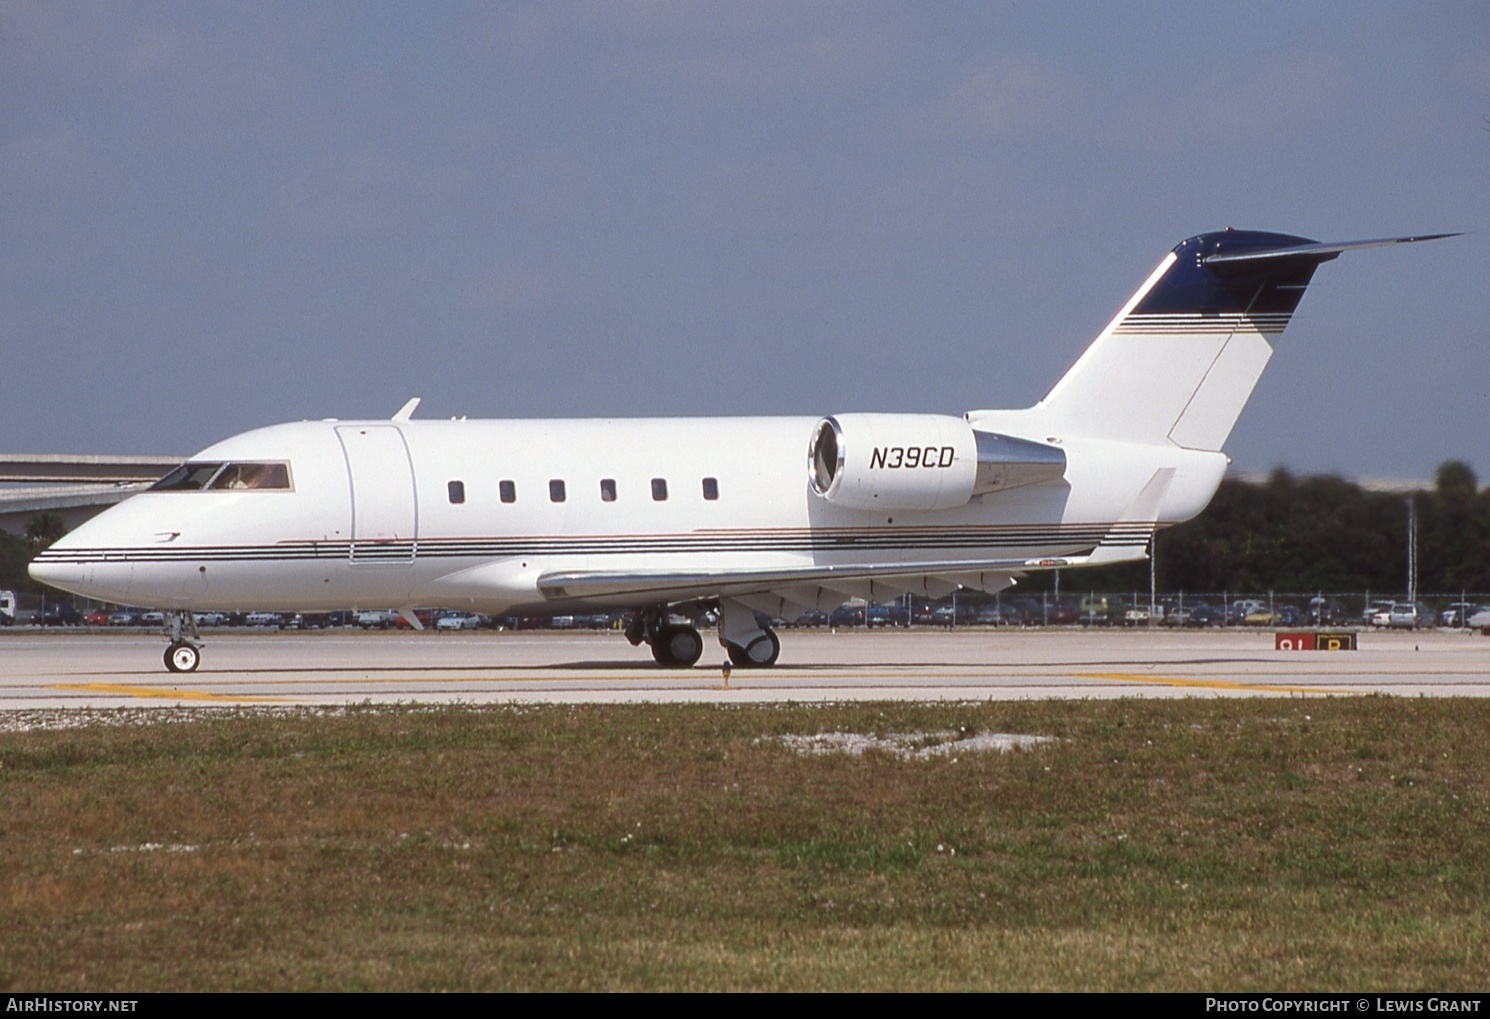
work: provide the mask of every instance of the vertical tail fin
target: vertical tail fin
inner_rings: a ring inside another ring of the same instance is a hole
[[[1272,340],[1283,332],[1318,266],[1347,250],[1454,236],[1446,234],[1327,244],[1285,234],[1229,230],[1195,236],[1177,245],[1042,402],[1048,420],[1071,433],[1150,443],[1167,442],[1190,449],[1220,451],[1272,353]]]

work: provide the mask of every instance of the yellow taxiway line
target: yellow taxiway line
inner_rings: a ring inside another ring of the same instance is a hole
[[[219,694],[204,691],[101,683],[48,685],[50,689],[79,691],[151,699],[211,701],[246,703],[284,703],[286,698],[258,696]]]
[[[1124,673],[1075,673],[1072,678],[1149,684],[1175,687],[1285,693],[1312,695],[1356,695],[1358,691],[1336,688],[1317,688],[1287,685],[1257,684],[1226,680],[1207,680]]]
[[[1359,695],[1359,691],[1348,689],[1186,678],[1135,673],[1058,673],[1038,678],[1048,681],[1064,679],[1108,681],[1182,688],[1223,690],[1241,692],[1264,692],[1322,696],[1341,695]],[[295,697],[213,693],[208,691],[105,683],[49,684],[50,689],[87,692],[146,699],[180,700],[237,703],[282,703],[294,701]],[[408,684],[413,687],[433,683],[502,682],[513,677],[487,676],[373,679],[361,677],[325,678],[299,681],[310,685],[369,685]],[[521,678],[525,681],[538,678],[549,680],[582,680],[594,677],[540,675]],[[938,678],[971,678],[981,674],[959,674]],[[712,689],[732,689],[727,686]]]

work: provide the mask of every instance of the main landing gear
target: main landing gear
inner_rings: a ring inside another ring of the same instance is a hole
[[[703,653],[703,639],[694,625],[667,622],[667,606],[657,606],[642,611],[632,618],[625,630],[625,636],[635,646],[647,642],[658,665],[667,668],[687,668],[697,664]],[[749,607],[729,599],[721,599],[720,642],[725,648],[732,666],[740,668],[766,668],[775,665],[780,655],[781,643],[773,629],[763,625]]]
[[[165,612],[167,633],[171,641],[164,655],[164,663],[167,669],[174,673],[187,673],[195,671],[200,663],[200,652],[201,644],[194,617],[190,613],[175,611]]]
[[[726,649],[730,660],[737,668],[766,668],[774,665],[779,657],[781,646],[779,638],[771,628],[764,628],[762,634],[743,647],[738,644],[726,642]]]
[[[703,654],[703,639],[693,625],[667,623],[665,607],[655,607],[640,612],[628,625],[624,634],[633,646],[646,642],[651,646],[653,657],[660,666],[667,668],[688,668],[694,665]]]
[[[767,668],[775,665],[779,657],[781,646],[779,638],[770,627],[762,625],[751,608],[739,602],[726,598],[721,600],[720,639],[733,665],[740,668]]]

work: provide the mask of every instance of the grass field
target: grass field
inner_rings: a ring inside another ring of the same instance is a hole
[[[0,733],[0,986],[7,990],[1101,989],[1105,990],[1484,989],[1490,945],[1490,701],[1348,698],[1009,702],[961,705],[461,707],[200,713],[101,712],[85,727]],[[813,755],[782,737],[827,733],[908,734],[897,748]],[[974,749],[960,737],[991,732],[1047,736],[1051,742],[1005,753]]]

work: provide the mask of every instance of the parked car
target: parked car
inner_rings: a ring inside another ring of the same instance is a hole
[[[1307,613],[1307,622],[1312,625],[1319,626],[1337,626],[1346,622],[1347,614],[1335,601],[1317,595],[1309,601]]]
[[[281,614],[282,626],[287,629],[307,630],[328,628],[334,624],[333,619],[339,615],[335,613],[289,613]]]
[[[1139,626],[1147,626],[1152,620],[1153,614],[1149,606],[1141,604],[1134,604],[1126,609],[1123,615],[1123,621],[1125,625],[1130,627]]]
[[[1192,627],[1213,626],[1223,625],[1225,614],[1223,608],[1205,603],[1198,603],[1189,607],[1188,616],[1184,621],[1183,625]]]
[[[1016,625],[1024,625],[1029,621],[1026,609],[1022,605],[1006,603],[998,604],[991,603],[981,606],[976,615],[975,620],[978,624],[999,626]],[[1040,621],[1037,617],[1034,622]]]
[[[17,603],[15,593],[4,589],[0,594],[0,625],[7,626],[14,624],[17,612]]]
[[[1480,612],[1490,612],[1490,606],[1459,602],[1451,605],[1440,614],[1439,621],[1441,626],[1450,627],[1468,627],[1474,625],[1469,621]]]
[[[81,625],[83,621],[82,613],[73,605],[63,602],[46,602],[33,618],[36,625],[51,626],[74,626]]]
[[[111,611],[107,609],[96,609],[85,614],[84,619],[84,623],[89,626],[108,626]]]
[[[853,627],[865,625],[866,620],[865,605],[843,605],[834,610],[830,615],[830,625],[834,627]]]
[[[1047,607],[1043,607],[1042,616],[1051,625],[1068,625],[1077,623],[1080,618],[1080,605],[1075,599],[1063,598],[1050,603]]]
[[[1079,620],[1082,625],[1110,625],[1117,619],[1122,617],[1123,611],[1121,604],[1117,599],[1101,595],[1089,595],[1081,599],[1079,606]]]
[[[788,626],[794,628],[814,628],[828,625],[828,613],[815,609],[808,609],[795,618],[788,621]]]
[[[1278,618],[1277,625],[1288,627],[1301,627],[1309,624],[1309,618],[1304,611],[1296,606],[1286,604],[1277,607],[1276,614]]]
[[[389,610],[367,610],[359,613],[356,620],[357,625],[363,629],[388,629],[392,627],[398,617],[396,612]]]
[[[441,616],[435,623],[435,629],[442,631],[471,630],[479,628],[481,624],[481,618],[473,613],[465,612],[452,612]]]
[[[1187,624],[1190,615],[1196,603],[1192,602],[1187,604],[1171,599],[1162,599],[1157,606],[1157,620],[1161,625],[1170,626],[1183,626]]]
[[[1434,627],[1437,623],[1437,616],[1422,603],[1410,603],[1402,602],[1393,604],[1388,613],[1387,627],[1398,629],[1421,629]]]

